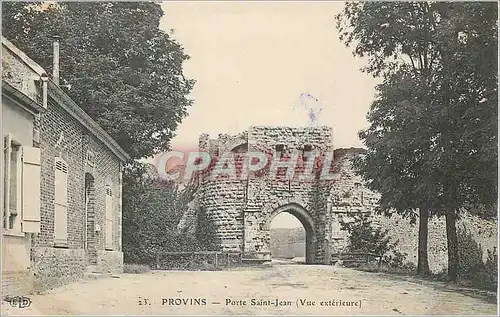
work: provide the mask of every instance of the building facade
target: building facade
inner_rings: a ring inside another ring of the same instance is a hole
[[[2,158],[3,195],[2,212],[3,216],[2,237],[2,289],[5,294],[25,294],[34,290],[50,288],[83,277],[86,272],[121,272],[123,267],[123,256],[121,248],[121,169],[128,156],[111,137],[88,116],[53,80],[48,78],[43,69],[6,39],[2,38],[2,127],[2,137],[5,149]]]

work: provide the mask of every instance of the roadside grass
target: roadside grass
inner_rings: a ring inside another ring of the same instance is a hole
[[[383,264],[378,266],[379,263],[369,262],[367,263],[359,263],[355,265],[350,265],[346,267],[348,267],[362,271],[376,273],[384,273],[398,275],[414,275],[415,270],[413,266],[404,266],[396,267]]]
[[[147,273],[151,271],[150,267],[148,265],[138,264],[124,264],[124,273],[135,274],[140,274]]]
[[[408,280],[419,283],[423,283],[430,284],[434,287],[450,291],[456,291],[471,296],[485,299],[489,302],[496,302],[497,298],[497,278],[492,276],[489,272],[478,270],[477,274],[467,278],[461,277],[458,281],[454,282],[449,280],[446,270],[426,276],[417,276],[415,267],[411,265],[399,267],[394,267],[383,264],[379,266],[375,263],[362,263],[355,266],[350,266],[350,268],[366,272],[383,274],[389,276],[393,276],[396,278]]]

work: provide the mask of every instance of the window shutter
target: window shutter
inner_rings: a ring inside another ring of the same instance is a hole
[[[22,149],[22,223],[22,231],[28,233],[40,233],[40,190],[41,192],[40,181],[41,174],[40,162],[41,152],[39,148],[23,146]]]
[[[67,183],[68,167],[65,161],[60,158],[56,158],[55,167],[55,211],[54,223],[55,243],[67,243],[67,211],[68,207],[67,200]]]
[[[113,208],[112,197],[113,199],[112,193],[111,186],[106,186],[106,225],[105,223],[106,231],[106,249],[112,249],[113,247]]]
[[[122,188],[123,180],[123,175],[121,170],[121,166],[120,165],[119,184],[118,203],[119,203],[118,226],[118,251],[122,251],[122,221],[123,213],[122,215],[123,209],[123,204],[122,200],[123,192]]]

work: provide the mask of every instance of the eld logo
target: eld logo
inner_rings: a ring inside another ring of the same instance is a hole
[[[8,302],[9,302],[12,307],[25,308],[29,307],[31,304],[31,299],[27,297],[23,296],[8,296],[4,299]]]

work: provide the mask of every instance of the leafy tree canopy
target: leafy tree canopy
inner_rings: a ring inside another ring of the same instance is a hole
[[[20,2],[5,2],[2,6],[2,34],[11,41],[50,73],[52,69],[52,38],[55,34],[61,37],[60,67],[61,71],[61,87],[134,158],[148,157],[167,148],[177,126],[185,116],[192,101],[187,97],[195,82],[184,77],[182,63],[189,58],[180,44],[159,28],[159,23],[163,13],[159,4],[150,2],[60,2],[55,4]]]
[[[366,2],[346,4],[344,11],[337,16],[337,27],[345,44],[354,48],[354,55],[368,57],[364,71],[382,79],[383,83],[377,87],[378,95],[372,105],[368,117],[371,126],[359,134],[369,148],[366,157],[356,163],[370,187],[381,192],[381,209],[389,214],[395,211],[414,220],[416,215],[410,211],[416,208],[427,218],[428,210],[445,214],[448,245],[448,275],[453,280],[457,280],[459,265],[456,220],[462,210],[467,209],[481,216],[493,216],[495,208],[490,208],[497,202],[497,120],[498,116],[497,49],[497,3],[457,2]],[[425,264],[427,257],[427,219],[419,224],[419,263]]]
[[[497,5],[492,3],[376,2],[347,3],[343,12],[336,17],[341,40],[354,48],[354,55],[367,57],[367,65],[363,70],[384,81],[377,88],[378,95],[371,108],[368,118],[371,124],[369,128],[359,133],[368,148],[368,154],[358,165],[371,186],[382,194],[381,207],[386,210],[394,208],[403,214],[412,215],[410,210],[425,202],[438,209],[447,208],[456,209],[495,202],[497,190],[496,166],[497,162]]]

